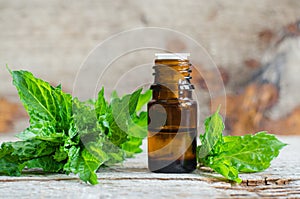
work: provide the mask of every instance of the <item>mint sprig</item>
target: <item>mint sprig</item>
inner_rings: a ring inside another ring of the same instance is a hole
[[[242,182],[238,175],[241,172],[247,173],[263,171],[269,167],[272,160],[279,155],[279,151],[286,145],[280,141],[273,135],[266,132],[259,132],[254,135],[234,136],[223,136],[222,133],[224,126],[221,115],[217,111],[205,120],[205,131],[204,135],[200,135],[201,145],[197,147],[198,155],[198,161],[200,165],[209,167],[218,173],[222,175],[227,179],[240,183]]]
[[[151,91],[148,91],[143,94],[141,88],[130,94],[120,97],[114,91],[110,103],[104,98],[104,87],[99,93],[97,99],[83,102],[62,91],[61,86],[53,87],[49,83],[35,77],[29,71],[10,71],[13,78],[13,83],[17,89],[20,98],[26,110],[30,117],[30,126],[18,135],[21,141],[3,143],[0,148],[0,173],[8,175],[20,176],[24,168],[40,168],[47,172],[75,173],[79,175],[80,179],[91,184],[98,184],[96,172],[102,165],[111,165],[122,161],[127,157],[132,157],[134,154],[142,151],[140,148],[143,139],[147,134],[147,113],[140,109],[151,99]]]

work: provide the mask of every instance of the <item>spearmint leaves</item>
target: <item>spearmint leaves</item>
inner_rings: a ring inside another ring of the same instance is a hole
[[[286,145],[280,141],[273,135],[266,132],[259,132],[254,135],[234,136],[223,136],[222,132],[224,128],[224,123],[222,122],[222,118],[217,111],[205,121],[205,133],[200,138],[202,145],[197,147],[198,155],[198,160],[200,164],[211,168],[228,179],[239,183],[243,181],[238,176],[239,172],[257,172],[262,171],[268,168],[272,160],[279,155],[279,151]]]
[[[31,160],[26,163],[26,166],[28,169],[33,168],[40,168],[45,172],[49,172],[53,173],[54,172],[58,172],[62,171],[64,164],[63,162],[57,162],[52,155],[48,155],[50,156],[45,156],[34,159]]]
[[[147,133],[147,113],[141,110],[144,105],[150,100],[152,94],[150,90],[144,93],[141,93],[142,89],[139,89],[132,93],[121,97],[118,96],[117,92],[113,92],[110,104],[107,103],[104,98],[104,89],[102,88],[98,95],[98,98],[96,102],[96,111],[98,119],[102,128],[105,129],[105,133],[110,141],[115,145],[125,150],[127,157],[132,157],[134,153],[138,153],[142,151],[139,147],[142,143],[142,140],[146,137]]]
[[[152,95],[152,92],[153,91],[149,90],[144,93],[145,94],[140,94],[138,102],[135,111],[136,113],[140,111],[139,115],[135,114],[131,115],[131,120],[129,121],[128,130],[129,134],[128,136],[128,140],[121,145],[121,148],[126,151],[126,156],[129,157],[133,157],[134,154],[142,152],[142,150],[140,147],[142,144],[143,139],[147,136],[148,130],[147,132],[148,118],[147,112],[143,111],[141,111],[142,107],[151,99]]]
[[[140,147],[142,144],[143,139],[147,136],[148,131],[147,130],[147,116],[148,118],[147,112],[142,112],[138,115],[140,116],[134,116],[131,121],[128,130],[130,133],[128,136],[128,140],[121,145],[121,147],[124,151],[125,150],[127,157],[132,157],[134,154],[142,152],[142,150]]]
[[[8,142],[2,144],[0,150],[0,173],[5,173],[3,174],[11,175],[20,176],[22,171],[26,165],[27,161],[28,161],[41,157],[47,156],[51,154],[55,151],[55,147],[51,143],[40,140],[30,140],[26,141]]]
[[[130,95],[126,95],[121,98],[115,97],[117,98],[113,98],[110,104],[108,114],[106,118],[106,120],[109,124],[109,131],[108,136],[110,141],[114,144],[118,146],[121,146],[121,144],[127,141],[127,137],[128,125],[130,122],[131,118],[135,113],[136,108],[139,98],[141,92],[141,88]]]
[[[82,102],[68,94],[63,92],[61,85],[53,88],[49,83],[35,77],[30,72],[24,71],[10,71],[13,78],[13,83],[17,89],[21,100],[30,118],[30,126],[17,136],[22,141],[3,143],[0,148],[0,174],[20,176],[24,168],[39,168],[46,172],[74,173],[79,175],[80,179],[91,184],[98,184],[96,172],[102,165],[112,165],[124,161],[126,157],[130,157],[134,154],[140,152],[141,141],[147,134],[146,128],[147,122],[146,112],[141,111],[142,107],[150,98],[150,91],[141,94],[141,89],[120,98],[114,90],[110,103],[108,103],[104,96],[104,88],[101,89],[96,100],[92,99]]]

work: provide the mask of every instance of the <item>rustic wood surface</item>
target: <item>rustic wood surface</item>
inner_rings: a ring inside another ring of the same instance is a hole
[[[78,177],[74,175],[31,173],[27,173],[20,177],[16,177],[0,176],[0,198],[83,198],[87,199],[92,198],[191,198],[290,198],[300,198],[300,136],[292,136],[288,137],[278,137],[284,142],[289,144],[281,152],[278,158],[273,161],[271,167],[263,172],[252,174],[240,174],[243,181],[240,185],[232,184],[226,181],[219,175],[207,170],[199,170],[189,174],[160,174],[150,173],[147,169],[147,162],[146,153],[142,153],[120,165],[111,168],[101,169],[98,174],[99,184],[95,186],[91,186],[81,182]],[[0,135],[0,143],[4,141],[12,140],[11,136],[7,135]]]

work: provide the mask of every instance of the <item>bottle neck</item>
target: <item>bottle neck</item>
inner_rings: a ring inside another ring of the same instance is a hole
[[[153,68],[155,72],[152,74],[155,76],[154,83],[151,87],[153,91],[153,99],[169,99],[192,98],[192,91],[194,88],[190,82],[191,76],[191,68],[190,70],[191,65],[189,60],[173,59],[167,60],[169,59],[156,59]]]

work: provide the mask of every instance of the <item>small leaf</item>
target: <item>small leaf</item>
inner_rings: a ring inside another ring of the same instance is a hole
[[[108,137],[112,143],[113,143],[117,146],[119,146],[123,143],[127,141],[128,127],[128,126],[132,119],[131,119],[136,112],[135,112],[138,102],[141,91],[141,89],[137,90],[131,94],[126,95],[121,98],[114,98],[111,102],[109,108],[109,110],[105,119],[106,121],[109,125],[109,130]]]
[[[144,105],[148,103],[151,100],[152,96],[152,90],[148,90],[144,93],[140,94],[137,106],[136,107],[136,112],[140,111]]]
[[[37,139],[41,140],[54,142],[61,143],[66,136],[65,134],[61,132],[57,132],[53,123],[46,121],[41,121],[40,123],[36,123],[32,124],[29,128],[26,129],[22,132],[16,135],[18,136],[15,136],[23,140]]]
[[[104,89],[103,86],[101,90],[98,94],[98,96],[97,100],[95,104],[95,109],[97,116],[98,120],[99,118],[99,117],[104,115],[108,112],[107,111],[108,106],[104,96]]]
[[[43,169],[44,172],[61,172],[63,169],[64,163],[58,162],[51,156],[45,156],[30,160],[26,163],[26,165],[28,169],[33,168],[39,168]]]
[[[110,100],[111,101],[116,98],[120,98],[119,97],[116,90],[115,90],[111,93]]]
[[[213,170],[222,175],[227,179],[234,181],[238,183],[241,183],[242,181],[238,176],[239,173],[237,169],[232,165],[231,166],[231,162],[225,161],[218,161],[220,162],[215,162],[212,164],[210,164],[210,166]]]
[[[225,127],[221,117],[218,111],[216,111],[216,112],[205,120],[205,132],[203,136],[200,136],[201,144],[198,154],[199,159],[200,158],[203,158],[209,154],[212,151],[219,140],[222,139],[222,133]]]
[[[100,152],[102,150],[99,148],[97,149],[97,153],[92,153],[88,150],[86,148],[82,149],[74,146],[69,149],[69,150],[68,154],[69,158],[68,162],[64,165],[64,170],[67,174],[71,172],[75,174],[79,174],[80,179],[84,181],[84,182],[88,182],[94,185],[98,183],[97,176],[95,172],[107,159],[107,156],[105,155],[98,156]],[[104,153],[101,152],[103,155]]]

